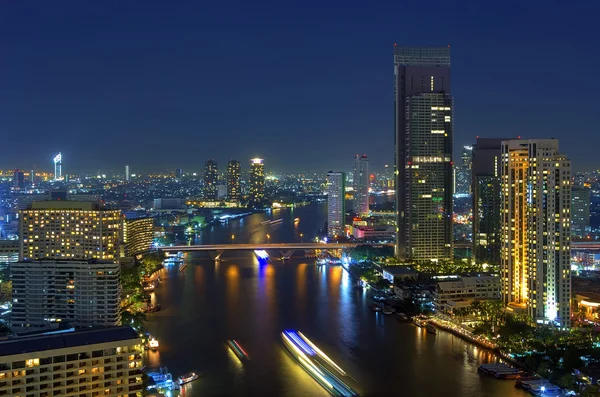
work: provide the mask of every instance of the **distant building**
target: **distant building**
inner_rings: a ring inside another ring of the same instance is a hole
[[[54,165],[54,179],[55,181],[60,180],[62,180],[62,155],[63,154],[59,153],[54,157],[53,161]]]
[[[15,262],[19,260],[19,250],[20,244],[19,240],[0,240],[0,263],[8,263]]]
[[[58,326],[59,323],[77,326],[114,326],[120,324],[120,264],[109,261],[82,260],[41,260],[39,261],[22,261],[11,264],[13,306],[11,316],[12,327],[47,327]]]
[[[20,259],[96,259],[118,261],[120,243],[122,239],[122,222],[120,210],[110,210],[102,208],[99,203],[72,201],[66,201],[46,201],[32,202],[27,209],[20,211]]]
[[[472,158],[473,148],[472,146],[463,146],[461,154],[461,163],[455,167],[455,184],[454,193],[462,195],[470,195],[471,193]]]
[[[125,181],[130,181],[130,170],[129,165],[126,165],[125,168]]]
[[[353,225],[350,230],[352,235],[355,239],[364,240],[393,240],[395,237],[395,227],[391,225],[385,225],[363,226],[355,226]]]
[[[357,154],[355,157],[353,186],[354,188],[354,211],[357,216],[369,216],[369,187],[370,183],[369,176],[369,162],[366,155],[360,156]]]
[[[205,162],[204,175],[204,195],[205,199],[210,200],[215,200],[217,197],[218,171],[218,163],[214,160],[210,159]]]
[[[178,167],[175,171],[175,177],[178,178],[182,178],[184,173],[183,174],[183,169],[179,168]]]
[[[502,215],[501,257],[502,293],[504,303],[514,310],[523,310],[539,324],[550,324],[565,328],[571,327],[571,272],[570,267],[571,187],[570,160],[559,152],[558,139],[540,139],[536,140],[510,140],[502,143],[502,171],[501,208],[505,209]]]
[[[342,236],[344,235],[345,217],[345,176],[343,172],[335,171],[330,171],[327,175],[327,186],[328,208],[327,206],[328,216],[327,218],[328,222],[328,236],[333,237]]]
[[[217,199],[221,200],[227,198],[227,185],[223,184],[219,184],[216,186],[217,194]]]
[[[394,68],[396,168],[396,199],[397,223],[396,254],[401,260],[430,261],[453,259],[453,116],[453,101],[450,83],[450,47],[406,47],[394,46]]]
[[[435,307],[438,312],[451,312],[456,309],[470,307],[475,300],[479,300],[500,299],[501,293],[501,285],[500,278],[496,276],[482,276],[478,277],[462,277],[456,280],[438,282],[434,291],[434,303]]]
[[[21,189],[25,188],[25,176],[24,172],[18,169],[15,169],[13,177],[13,187],[18,188],[16,189]]]
[[[510,139],[498,138],[477,138],[476,143],[473,147],[472,154],[472,178],[471,182],[473,214],[472,232],[473,240],[473,256],[476,263],[483,263],[500,265],[501,237],[501,169],[502,161],[501,152],[502,142]]]
[[[182,210],[185,206],[185,200],[180,198],[156,198],[153,202],[153,210]]]
[[[571,235],[581,237],[586,235],[586,231],[590,228],[590,211],[591,189],[586,187],[572,187],[571,216]]]
[[[151,251],[154,233],[154,218],[142,217],[141,218],[129,219],[125,219],[123,223],[123,240],[124,256],[132,257],[149,251]]]
[[[93,329],[52,334],[22,337],[0,341],[0,396],[25,396],[38,397],[61,396],[132,396],[141,395],[143,388],[143,382],[141,374],[143,347],[141,338],[130,326],[101,329]]]
[[[255,205],[260,204],[264,201],[265,195],[265,189],[264,163],[263,159],[255,158],[251,160],[249,187],[249,199],[250,205]]]
[[[227,175],[227,197],[229,201],[239,201],[241,194],[241,165],[239,161],[235,160],[230,160],[228,164]]]

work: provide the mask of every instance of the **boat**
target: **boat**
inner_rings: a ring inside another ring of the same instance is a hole
[[[177,379],[178,383],[180,386],[191,382],[197,379],[198,379],[198,375],[194,372],[190,372],[181,376]]]
[[[389,306],[384,306],[382,310],[382,311],[385,315],[389,315],[393,314],[393,312]]]
[[[155,371],[146,373],[149,379],[147,390],[158,390],[162,389],[171,390],[175,390],[179,387],[178,383],[172,380],[172,375],[168,371],[167,367],[161,367],[158,372]]]
[[[157,351],[159,347],[159,342],[155,338],[151,338],[148,343],[148,348],[153,351]]]
[[[435,334],[437,333],[437,329],[430,323],[427,323],[426,326],[426,331],[430,333]]]
[[[381,311],[381,307],[379,305],[375,304],[374,304],[371,306],[374,311],[377,311],[375,312]]]
[[[416,317],[413,317],[413,323],[418,326],[420,327],[424,327],[428,324],[427,323],[425,320],[418,316],[414,316]]]
[[[559,396],[562,392],[561,388],[557,386],[550,383],[543,384],[537,384],[532,386],[531,388],[527,389],[531,394],[538,396]]]
[[[179,266],[179,271],[180,271],[184,270],[186,266],[187,266],[185,262],[182,262]]]
[[[294,221],[294,223],[298,223],[300,220],[300,218],[295,218]]]
[[[409,320],[408,316],[404,313],[397,313],[396,316],[397,320],[402,321],[407,321]]]
[[[250,359],[249,355],[247,353],[236,340],[227,340],[227,344],[228,346],[231,350],[240,360],[241,361],[245,361]]]

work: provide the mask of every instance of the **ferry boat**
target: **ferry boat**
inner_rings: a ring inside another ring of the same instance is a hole
[[[190,372],[181,376],[177,379],[179,385],[181,386],[185,384],[189,383],[197,379],[198,379],[198,375],[194,372]]]
[[[413,323],[418,326],[421,327],[425,327],[427,324],[427,322],[423,319],[418,316],[414,316],[416,317],[413,317]]]
[[[155,338],[151,338],[148,343],[148,348],[153,351],[157,351],[159,347],[159,342]]]
[[[240,360],[241,361],[246,361],[250,359],[249,355],[247,353],[236,340],[227,340],[227,344],[228,346],[232,351]]]
[[[437,333],[437,329],[430,323],[427,323],[426,326],[426,331],[430,333],[435,334]]]
[[[283,222],[283,218],[277,218],[279,219],[272,220],[268,220],[261,222],[261,225],[270,225],[277,224]]]
[[[300,219],[301,218],[295,218],[294,221],[294,223],[299,223]]]

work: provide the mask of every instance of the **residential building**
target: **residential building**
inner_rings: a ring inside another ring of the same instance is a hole
[[[484,263],[496,265],[500,265],[501,237],[501,157],[502,141],[509,140],[502,138],[482,138],[478,137],[472,151],[472,178],[471,182],[473,215],[472,231],[473,241],[473,257],[476,263]]]
[[[590,227],[590,213],[591,189],[587,187],[573,187],[572,190],[571,213],[571,222],[572,226],[571,231],[573,236],[582,237],[586,235],[586,233]]]
[[[13,176],[13,187],[17,188],[18,189],[23,189],[25,186],[25,176],[24,172],[18,169],[15,169]]]
[[[0,396],[18,396],[39,397],[62,396],[109,396],[120,397],[141,396],[143,391],[142,372],[141,374],[143,348],[142,341],[137,333],[129,326],[109,328],[94,329],[16,338],[0,341]]]
[[[502,142],[502,159],[501,172],[502,186],[501,206],[504,210],[502,215],[501,258],[502,294],[504,303],[512,310],[526,312],[536,323],[556,325],[563,328],[570,328],[571,310],[570,234],[571,220],[571,187],[570,160],[564,155],[559,153],[558,139],[540,139],[536,140],[513,140]]]
[[[230,160],[228,164],[227,175],[227,197],[229,201],[239,201],[241,194],[241,165],[239,161],[235,160]]]
[[[250,172],[249,185],[249,202],[251,206],[261,206],[264,200],[265,194],[265,186],[264,163],[263,159],[255,158],[251,160]]]
[[[328,231],[328,236],[332,237],[343,236],[344,234],[345,216],[345,175],[343,172],[335,171],[330,171],[327,175],[327,185],[328,221],[327,225]]]
[[[110,261],[86,260],[37,260],[35,261],[20,261],[10,265],[11,272],[13,304],[11,318],[12,327],[51,327],[66,324],[77,326],[112,326],[120,324],[120,265]]]
[[[132,257],[149,251],[152,247],[154,232],[154,219],[149,217],[142,217],[144,218],[125,219],[123,223],[123,245],[124,251],[122,256]]]
[[[369,216],[369,188],[370,184],[369,177],[369,162],[367,156],[365,155],[360,156],[357,154],[354,161],[354,174],[353,184],[354,194],[354,213],[358,216]]]
[[[461,277],[455,280],[438,282],[434,291],[434,303],[435,307],[438,312],[452,312],[454,309],[470,307],[474,301],[479,300],[500,299],[501,282],[499,277],[495,276],[479,276],[477,277]]]
[[[49,258],[54,259],[96,259],[117,261],[120,255],[119,246],[122,239],[122,222],[120,210],[112,210],[103,208],[99,203],[93,202],[70,201],[36,201],[31,203],[26,210],[20,211],[20,260]]]
[[[432,261],[453,259],[453,233],[452,229],[453,197],[453,103],[450,87],[450,47],[427,47],[415,48],[394,46],[395,102],[395,143],[396,199],[397,221],[396,254],[401,260]]]
[[[19,240],[0,240],[0,263],[8,263],[15,262],[19,260],[19,253],[20,245]]]
[[[204,195],[205,199],[210,200],[216,200],[217,196],[218,172],[218,163],[214,160],[210,159],[205,162],[204,177]]]

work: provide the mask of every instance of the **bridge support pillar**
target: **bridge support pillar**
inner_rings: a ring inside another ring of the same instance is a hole
[[[282,261],[283,260],[289,260],[294,253],[296,251],[293,249],[289,250],[281,250],[280,252]]]
[[[216,262],[220,261],[221,257],[224,252],[224,250],[218,250],[216,251],[210,251],[209,254],[210,258]]]

